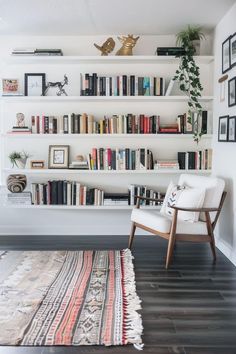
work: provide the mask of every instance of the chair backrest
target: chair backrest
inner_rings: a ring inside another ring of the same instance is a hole
[[[185,185],[189,187],[196,188],[200,187],[206,189],[205,197],[204,202],[202,207],[209,207],[218,208],[221,200],[222,195],[224,190],[225,184],[224,180],[214,177],[210,177],[202,176],[187,174],[181,174],[178,183],[180,185]],[[210,213],[211,221],[214,222],[216,216],[216,212],[212,212]],[[206,221],[204,213],[200,213],[200,218],[198,218],[202,221]]]

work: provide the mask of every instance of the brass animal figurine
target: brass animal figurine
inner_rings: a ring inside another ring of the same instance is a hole
[[[101,55],[103,56],[107,56],[108,54],[112,52],[115,46],[115,42],[112,37],[110,37],[101,45],[103,46],[100,46],[94,43],[94,45],[97,49],[101,51]]]
[[[118,37],[119,41],[122,43],[122,47],[117,51],[116,55],[121,55],[119,56],[126,55],[133,55],[132,49],[136,44],[136,43],[139,38],[139,36],[135,38],[134,37],[133,35],[130,35],[126,36]]]

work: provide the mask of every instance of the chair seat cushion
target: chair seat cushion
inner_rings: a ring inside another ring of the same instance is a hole
[[[149,211],[141,209],[134,208],[132,212],[131,217],[131,221],[147,227],[156,231],[163,233],[169,233],[171,228],[172,218],[168,216],[164,215],[157,211]],[[177,225],[177,233],[196,234],[202,234],[206,235],[207,231],[206,222],[197,221],[193,223],[186,221],[178,220]]]

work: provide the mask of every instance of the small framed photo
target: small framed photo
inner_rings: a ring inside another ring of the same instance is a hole
[[[228,81],[228,106],[231,107],[236,105],[236,77],[232,78],[232,79]]]
[[[30,168],[33,169],[44,169],[45,167],[45,161],[43,160],[31,160],[30,163]]]
[[[69,168],[69,145],[50,145],[49,148],[49,157],[48,164],[49,168],[54,169],[65,169]]]
[[[228,120],[229,116],[221,116],[223,117],[219,117],[219,121],[218,134],[218,141],[223,142],[227,142],[228,138]]]
[[[43,96],[45,91],[46,81],[46,77],[45,73],[25,73],[25,96]]]
[[[19,90],[19,80],[17,79],[2,79],[2,95],[11,96],[16,95],[20,95]]]
[[[228,122],[228,141],[231,142],[236,142],[236,116],[232,116],[234,117],[229,117]]]
[[[236,65],[236,33],[235,33],[231,36],[230,41],[230,66],[231,68]]]
[[[224,73],[230,70],[230,37],[228,37],[222,44],[222,73]]]

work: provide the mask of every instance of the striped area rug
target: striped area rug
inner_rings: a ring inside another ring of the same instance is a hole
[[[20,251],[0,252],[0,345],[46,346],[113,345],[125,345],[131,343],[141,346],[142,323],[140,314],[136,311],[140,309],[140,301],[136,293],[135,278],[131,252],[127,250],[120,251]]]

